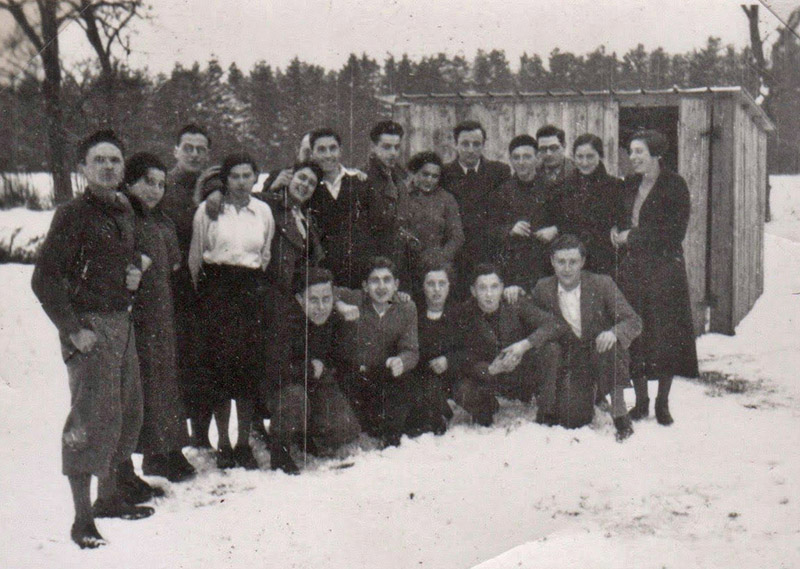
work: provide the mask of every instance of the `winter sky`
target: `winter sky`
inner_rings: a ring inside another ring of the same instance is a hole
[[[176,61],[188,66],[195,61],[204,63],[215,55],[225,67],[234,61],[244,71],[260,60],[283,68],[294,56],[330,68],[339,68],[351,52],[364,53],[382,61],[389,52],[398,57],[407,52],[413,58],[441,52],[471,58],[478,49],[504,49],[513,68],[523,52],[540,54],[545,60],[554,47],[580,54],[602,45],[620,55],[641,42],[649,50],[660,46],[672,54],[701,47],[709,36],[721,37],[723,43],[743,47],[749,42],[746,18],[740,7],[739,0],[221,0],[150,0],[152,19],[133,25],[132,52],[127,62],[134,68],[148,67],[152,72],[169,72]],[[68,64],[91,56],[77,24],[67,24],[61,35],[61,51]],[[780,22],[762,7],[762,34],[772,34]],[[766,0],[770,6],[786,16],[797,0]],[[11,24],[6,13],[0,21],[0,32]]]

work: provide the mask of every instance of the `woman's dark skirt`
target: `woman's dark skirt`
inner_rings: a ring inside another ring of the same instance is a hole
[[[217,402],[231,399],[258,399],[258,384],[266,374],[264,324],[269,295],[265,273],[260,270],[227,265],[204,265],[200,283],[198,288],[203,332],[202,363]]]
[[[643,332],[630,346],[631,363],[630,370],[632,379],[656,379],[676,376],[695,377],[699,375],[693,323],[685,263],[682,255],[667,255],[627,254],[621,262],[619,272],[619,285],[626,298],[643,321]]]

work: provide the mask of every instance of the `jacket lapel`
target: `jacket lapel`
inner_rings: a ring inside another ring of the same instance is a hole
[[[290,210],[283,210],[281,217],[281,222],[279,225],[279,229],[282,235],[297,249],[302,250],[305,248],[305,242],[296,225],[294,217]]]
[[[593,285],[593,280],[587,275],[585,271],[581,271],[581,296],[580,301],[581,323],[581,331],[582,339],[584,340],[590,337],[594,330],[594,310],[596,302],[595,297],[596,291]]]

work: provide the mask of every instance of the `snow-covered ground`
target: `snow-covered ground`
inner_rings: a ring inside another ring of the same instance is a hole
[[[615,443],[609,417],[600,413],[593,426],[571,431],[534,425],[531,410],[508,405],[494,428],[469,427],[460,414],[444,437],[427,435],[380,452],[362,443],[340,460],[312,461],[299,478],[269,471],[217,471],[208,455],[189,454],[201,473],[193,482],[173,485],[156,478],[169,494],[157,502],[155,516],[139,522],[100,520],[98,525],[110,545],[93,553],[78,550],[68,538],[72,509],[67,482],[60,474],[60,432],[69,401],[66,374],[58,353],[56,333],[30,292],[31,266],[0,266],[0,418],[0,568],[203,568],[207,567],[358,568],[577,568],[800,567],[800,387],[795,374],[800,365],[800,244],[800,178],[772,178],[775,221],[767,228],[765,293],[732,337],[709,335],[698,340],[702,370],[713,373],[713,384],[677,380],[671,402],[676,424],[666,429],[651,419],[635,425],[636,434],[623,444]],[[268,457],[261,447],[256,455],[266,468]]]

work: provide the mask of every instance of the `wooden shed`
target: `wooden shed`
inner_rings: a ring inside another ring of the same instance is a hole
[[[568,150],[577,135],[588,132],[601,136],[605,143],[605,162],[609,171],[623,177],[628,171],[626,146],[630,135],[640,128],[656,128],[668,137],[671,149],[663,159],[686,179],[692,195],[692,215],[684,244],[696,333],[707,331],[733,334],[736,326],[763,292],[763,238],[767,177],[767,134],[774,126],[748,93],[739,87],[625,91],[519,93],[469,93],[395,96],[384,99],[393,117],[407,130],[404,139],[406,156],[422,150],[435,149],[448,161],[456,158],[451,128],[462,119],[478,119],[487,130],[486,156],[508,162],[507,144],[516,134],[533,134],[544,124],[555,124],[565,131]]]

